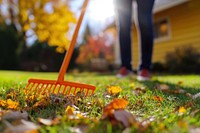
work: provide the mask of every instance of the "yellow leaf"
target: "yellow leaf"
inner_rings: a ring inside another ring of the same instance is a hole
[[[109,86],[108,89],[108,93],[113,94],[117,94],[121,92],[122,90],[120,86]]]
[[[185,108],[181,106],[179,109],[179,114],[182,114],[186,112],[186,109]]]
[[[5,107],[7,104],[5,100],[1,100],[0,98],[0,105],[1,107]]]
[[[18,102],[13,101],[10,99],[9,99],[5,102],[7,102],[7,108],[10,109],[17,109],[19,104]]]
[[[65,111],[67,115],[73,115],[74,114],[74,110],[76,110],[72,107],[68,106],[67,107]]]
[[[188,128],[188,124],[184,121],[180,120],[179,122],[178,120],[178,126],[182,128]]]
[[[131,83],[130,86],[132,88],[136,87],[135,86],[135,83]]]

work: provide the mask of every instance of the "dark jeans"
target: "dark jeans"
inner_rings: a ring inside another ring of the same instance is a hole
[[[137,27],[139,32],[140,52],[140,59],[139,70],[143,69],[147,69],[150,70],[151,62],[152,58],[153,44],[153,34],[152,15],[152,11],[154,3],[154,0],[136,0],[137,4],[138,17],[138,21],[139,27]],[[117,19],[117,23],[119,32],[119,38],[121,57],[122,67],[125,67],[132,71],[131,58],[131,34],[132,20],[131,22],[132,14],[132,4],[133,0],[114,0],[115,7]]]

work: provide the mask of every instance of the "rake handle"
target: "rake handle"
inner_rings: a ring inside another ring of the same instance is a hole
[[[76,41],[80,27],[81,24],[86,10],[89,0],[85,0],[82,7],[81,13],[78,20],[75,30],[73,34],[72,40],[71,40],[69,48],[65,55],[62,65],[60,69],[58,77],[57,82],[61,82],[64,81],[64,76],[68,68],[69,64],[70,61],[73,53],[76,42]]]

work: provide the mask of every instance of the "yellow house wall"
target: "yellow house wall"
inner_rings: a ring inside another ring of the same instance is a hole
[[[181,47],[190,46],[195,47],[200,53],[200,0],[190,0],[190,1],[174,7],[168,9],[155,14],[154,15],[154,19],[155,21],[163,18],[168,18],[170,24],[171,36],[168,40],[157,42],[154,43],[153,59],[152,62],[165,62],[165,57],[167,52],[174,51],[176,48]],[[132,37],[133,35],[132,41],[133,39],[132,50],[133,55],[132,53],[133,58],[132,59],[132,63],[135,70],[138,67],[139,59],[138,39],[135,24],[133,27],[133,32]]]

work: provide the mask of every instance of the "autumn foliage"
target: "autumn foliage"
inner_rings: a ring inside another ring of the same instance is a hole
[[[27,38],[36,36],[39,41],[43,42],[47,42],[51,46],[56,46],[58,52],[64,52],[68,47],[70,40],[69,35],[68,37],[68,32],[70,29],[70,24],[74,24],[76,20],[73,14],[69,9],[68,4],[67,6],[68,1],[66,0],[28,0],[30,1],[22,0],[9,0],[7,1],[0,1],[1,7],[2,7],[6,8],[8,12],[6,13],[1,12],[1,23],[10,24],[14,25],[16,28],[20,37],[26,40]]]
[[[81,46],[80,47],[80,53],[77,59],[76,60],[77,63],[80,64],[90,63],[92,59],[98,58],[102,58],[106,60],[107,62],[112,63],[114,60],[114,50],[113,45],[108,42],[109,40],[106,35],[105,33],[104,35],[94,36],[88,36],[87,41],[87,43]]]

